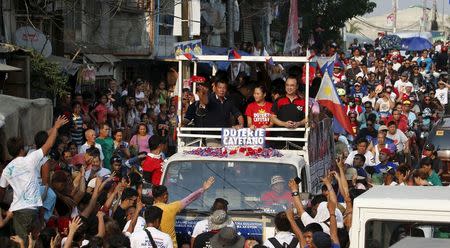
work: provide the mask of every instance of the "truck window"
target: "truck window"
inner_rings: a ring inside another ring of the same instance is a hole
[[[435,223],[427,222],[405,221],[370,220],[366,223],[365,230],[365,247],[371,247],[375,248],[390,247],[402,239],[409,236],[412,237],[441,238],[450,239],[450,223]]]
[[[215,199],[220,197],[226,199],[229,203],[228,210],[271,211],[281,211],[288,207],[291,202],[275,201],[263,201],[265,196],[273,190],[271,187],[271,179],[275,176],[280,176],[285,181],[281,184],[282,190],[281,194],[287,199],[291,196],[287,185],[288,180],[297,176],[297,172],[295,166],[287,164],[219,161],[195,160],[197,161],[178,161],[170,163],[167,168],[163,184],[168,186],[170,201],[179,200],[185,197],[195,190],[201,187],[203,181],[212,176],[216,177],[216,181],[212,188],[207,191],[202,198],[188,206],[188,209],[203,211],[208,211]]]

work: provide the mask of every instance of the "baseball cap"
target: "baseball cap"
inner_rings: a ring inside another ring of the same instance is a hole
[[[217,210],[213,212],[213,213],[208,219],[209,228],[212,230],[219,230],[231,224],[231,220],[227,214],[224,210]]]
[[[424,148],[426,150],[430,151],[434,151],[435,150],[435,146],[431,143],[429,143],[425,145]]]
[[[412,103],[408,100],[406,100],[402,102],[404,103],[402,104],[406,105],[410,105]]]
[[[284,183],[285,181],[282,176],[276,175],[272,177],[271,180],[271,186],[277,183]]]
[[[381,125],[378,130],[379,131],[384,131],[388,130],[387,126],[385,125]]]
[[[357,85],[361,86],[362,85],[358,82],[357,81],[354,85],[356,86]]]
[[[341,96],[345,96],[346,94],[346,93],[345,89],[341,88],[338,88],[337,91],[338,95]]]

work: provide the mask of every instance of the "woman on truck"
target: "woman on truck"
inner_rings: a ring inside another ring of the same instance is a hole
[[[249,104],[246,109],[245,113],[247,120],[247,124],[251,129],[260,128],[265,128],[272,127],[273,123],[269,120],[272,114],[271,110],[272,108],[272,103],[265,101],[267,90],[265,86],[261,85],[255,88],[253,94],[255,101]]]

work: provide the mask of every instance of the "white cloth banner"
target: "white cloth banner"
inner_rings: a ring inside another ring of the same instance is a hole
[[[297,0],[291,0],[290,3],[290,8],[288,26],[284,47],[284,54],[287,54],[294,50],[299,47],[298,46],[299,33],[298,30],[298,15],[297,4]]]
[[[201,10],[201,5],[200,0],[190,0],[189,5],[190,6],[189,11],[189,28],[190,36],[199,36],[200,34],[200,30]]]
[[[173,36],[181,36],[182,34],[182,0],[174,0],[174,13],[173,32]]]

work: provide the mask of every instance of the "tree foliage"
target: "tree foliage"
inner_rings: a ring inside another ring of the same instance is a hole
[[[339,35],[339,29],[344,27],[346,21],[354,17],[363,15],[372,12],[376,5],[377,4],[369,0],[306,0],[308,1],[298,0],[299,16],[303,17],[304,26],[302,30],[302,38],[305,42],[311,33],[320,16],[321,19],[321,26],[326,28],[328,32],[325,32],[325,39],[336,39]]]
[[[44,58],[39,52],[33,51],[31,55],[31,82],[33,86],[47,91],[47,94],[52,97],[60,97],[67,93],[68,93],[69,88],[67,84],[68,80],[68,76],[63,73],[57,63],[51,62]]]

